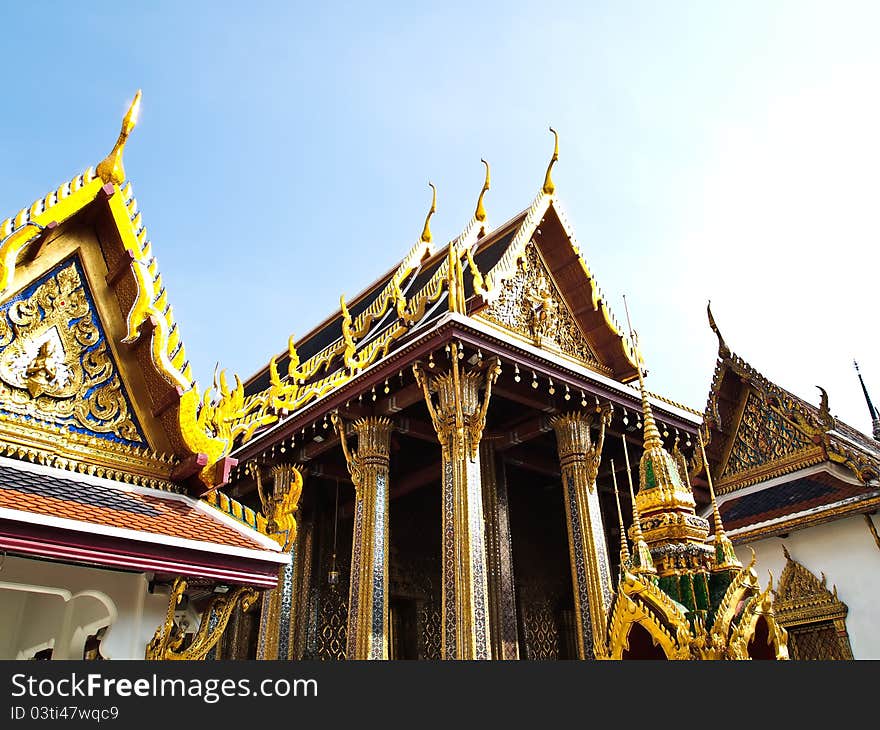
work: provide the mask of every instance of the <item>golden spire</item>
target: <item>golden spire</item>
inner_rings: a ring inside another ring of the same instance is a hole
[[[658,447],[662,448],[662,441],[654,418],[645,387],[642,368],[642,358],[637,338],[633,332],[625,294],[623,297],[630,337],[634,344],[638,374],[644,421],[644,451]]]
[[[490,169],[489,164],[485,159],[481,158],[481,162],[486,166],[485,182],[479,196],[477,204],[476,211],[474,216],[477,221],[484,222],[487,216],[483,201],[485,193],[490,189]]]
[[[630,555],[628,547],[626,534],[623,520],[614,464],[614,460],[612,458],[610,461],[616,503],[619,521],[620,539],[620,570],[622,575],[625,570],[627,565],[630,561]]]
[[[142,94],[141,90],[138,90],[123,120],[121,130],[117,140],[111,152],[96,168],[96,174],[105,182],[110,182],[121,185],[125,179],[125,173],[123,163],[123,152],[128,137],[135,127],[138,119]]]
[[[656,573],[650,551],[643,537],[639,512],[636,501],[625,433],[621,435],[625,460],[632,506],[633,519],[632,532],[633,550],[635,558],[633,562],[633,573]]]
[[[711,311],[711,300],[708,300],[707,307],[707,313],[710,327],[717,337],[719,344],[719,352],[722,356],[726,356],[731,353],[722,336]]]
[[[702,427],[698,431],[698,436],[702,459],[705,467],[712,505],[715,528],[714,541],[716,557],[716,569],[742,567],[741,563],[736,556],[732,543],[725,533],[715,493],[709,464],[706,457],[702,432]]]
[[[549,129],[553,134],[555,139],[554,152],[546,172],[543,188],[543,192],[548,195],[554,194],[555,190],[555,185],[552,180],[551,175],[551,171],[554,164],[558,159],[559,153],[558,134],[551,126]]]
[[[421,241],[427,244],[431,243],[432,237],[429,224],[432,216],[436,211],[436,187],[430,182],[427,184],[432,188],[433,194],[431,207],[427,215],[421,237]]]

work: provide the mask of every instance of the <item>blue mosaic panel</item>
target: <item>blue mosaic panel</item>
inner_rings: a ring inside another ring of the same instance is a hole
[[[0,306],[0,412],[21,421],[52,425],[89,436],[137,447],[149,447],[135,418],[129,397],[121,379],[79,260],[72,257],[37,279]]]

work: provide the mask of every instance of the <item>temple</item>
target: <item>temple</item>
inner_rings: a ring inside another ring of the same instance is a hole
[[[0,644],[2,658],[293,659],[820,659],[880,655],[857,585],[861,567],[818,547],[830,528],[851,536],[861,561],[876,561],[879,443],[832,418],[825,393],[817,408],[770,383],[728,349],[710,313],[720,352],[705,413],[650,392],[636,333],[613,315],[568,223],[551,174],[559,156],[558,139],[538,193],[526,209],[495,227],[488,216],[489,164],[470,221],[445,245],[433,241],[436,188],[420,235],[399,263],[302,337],[293,337],[247,380],[218,371],[206,392],[194,384],[182,340],[123,162],[124,148],[136,122],[139,92],[106,159],[0,224],[0,545],[4,553],[0,609],[7,618]],[[809,570],[845,564],[832,590]],[[758,565],[773,564],[780,582],[759,581]]]

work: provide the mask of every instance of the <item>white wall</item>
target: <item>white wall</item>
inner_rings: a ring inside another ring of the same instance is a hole
[[[92,633],[110,620],[111,626],[101,645],[101,654],[108,659],[143,659],[145,646],[164,617],[167,605],[167,593],[148,594],[148,576],[142,573],[129,573],[9,556],[4,561],[0,577],[0,658],[16,658],[20,650],[29,651],[43,641],[54,647],[53,658],[81,658],[83,645],[88,633]]]
[[[768,582],[768,570],[772,572],[776,588],[786,561],[782,548],[783,543],[794,560],[802,564],[819,579],[824,571],[829,591],[836,584],[838,598],[849,607],[846,623],[854,659],[880,659],[880,551],[871,534],[863,515],[856,515],[818,526],[792,532],[785,538],[773,537],[750,543],[756,554],[756,567],[762,586]],[[735,551],[744,565],[752,558],[747,545],[738,545]],[[873,515],[874,523],[880,531],[880,516]]]

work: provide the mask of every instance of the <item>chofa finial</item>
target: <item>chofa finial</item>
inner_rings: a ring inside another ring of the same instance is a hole
[[[717,336],[719,344],[719,353],[723,356],[729,355],[730,351],[723,338],[713,316],[711,309],[711,300],[709,300],[707,304],[707,313],[710,327]]]
[[[421,240],[425,243],[430,243],[432,239],[432,235],[430,229],[430,220],[432,216],[436,211],[436,189],[432,182],[427,183],[432,189],[433,193],[431,206],[426,218],[422,234],[421,235]]]
[[[484,222],[487,216],[483,201],[485,193],[490,189],[490,168],[489,164],[485,159],[481,158],[481,162],[485,165],[486,171],[484,184],[479,196],[475,213],[475,218],[477,221]]]
[[[128,137],[135,127],[138,119],[142,95],[142,90],[138,90],[123,120],[121,130],[117,140],[111,152],[96,168],[96,173],[102,180],[120,185],[125,179],[125,173],[123,163],[123,152]]]
[[[555,190],[555,185],[552,180],[551,175],[551,171],[554,164],[558,159],[559,154],[558,133],[550,126],[550,130],[553,134],[555,139],[554,152],[546,172],[543,188],[543,192],[548,195],[554,194]]]
[[[821,386],[816,385],[820,392],[820,399],[819,416],[822,423],[828,430],[834,427],[834,419],[830,412],[828,395],[825,389]]]

